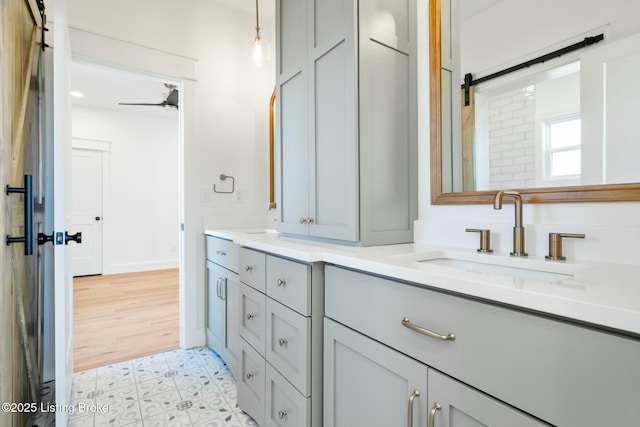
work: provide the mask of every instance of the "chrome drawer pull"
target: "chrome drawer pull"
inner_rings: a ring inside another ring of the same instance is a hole
[[[255,315],[250,313],[246,315],[246,319],[249,320],[253,320],[255,317]]]
[[[278,278],[276,284],[277,282],[277,286],[283,286],[287,283],[286,282],[284,279]]]
[[[253,269],[253,267],[248,265],[245,267],[245,271],[247,272],[251,272]]]
[[[246,379],[248,380],[252,380],[254,376],[254,374],[252,373],[247,373],[246,375]]]
[[[415,398],[420,396],[420,392],[416,389],[412,393],[409,398],[408,405],[407,426],[408,427],[413,427],[413,406],[414,400]]]
[[[287,415],[287,414],[286,410],[281,410],[278,412],[278,416],[280,419],[284,419]]]
[[[280,347],[282,347],[287,346],[288,342],[289,341],[285,338],[280,338],[278,342]]]
[[[216,254],[223,256],[226,256],[227,254],[228,253],[218,250],[217,249]]]
[[[437,411],[441,410],[441,408],[442,408],[440,403],[436,402],[430,411],[428,419],[428,427],[435,427],[435,415]]]
[[[450,341],[455,341],[455,334],[442,335],[437,333],[421,327],[410,323],[409,319],[405,317],[401,322],[402,326],[403,326],[421,334],[434,338],[441,340]]]

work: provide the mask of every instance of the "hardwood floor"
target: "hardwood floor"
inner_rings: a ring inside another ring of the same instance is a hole
[[[74,277],[74,371],[76,372],[179,348],[179,269],[171,269],[146,272],[99,276]]]

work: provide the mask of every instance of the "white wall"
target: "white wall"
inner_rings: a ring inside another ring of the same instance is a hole
[[[584,232],[587,236],[586,240],[568,239],[563,248],[568,258],[617,262],[638,263],[640,256],[640,202],[612,202],[605,203],[530,204],[524,207],[524,222],[527,229],[527,249],[531,257],[544,256],[548,249],[547,232]],[[416,244],[442,244],[473,248],[478,246],[478,236],[474,233],[465,233],[464,228],[490,228],[492,232],[492,244],[495,250],[508,253],[512,247],[513,208],[510,204],[499,211],[494,211],[491,205],[447,206],[434,206],[430,204],[428,83],[426,78],[420,82],[419,119],[420,161],[420,210],[415,233]],[[491,52],[503,54],[515,51],[516,47],[535,39],[518,40],[519,28],[525,26],[537,28],[546,33],[545,20],[561,20],[565,39],[576,31],[584,31],[609,23],[609,40],[620,38],[640,31],[640,24],[636,18],[640,13],[640,3],[621,0],[606,2],[588,1],[590,7],[585,7],[585,1],[572,1],[535,3],[543,12],[543,16],[531,16],[520,13],[522,19],[512,22],[515,28],[509,33],[494,34]],[[422,12],[418,14],[420,37],[419,52],[428,52],[428,35],[422,17],[428,16],[426,9],[427,0],[419,0]],[[493,34],[496,27],[490,22],[484,22],[475,34]],[[428,54],[419,59],[419,75],[428,76]],[[622,8],[632,8],[638,13],[624,13],[616,18],[611,17]],[[558,13],[571,9],[572,20]],[[477,68],[481,70],[495,68],[495,64],[487,64]],[[527,1],[517,0],[520,8]],[[504,16],[493,16],[498,20],[504,21]],[[496,62],[507,60],[503,57]],[[595,8],[597,13],[589,13]],[[528,49],[534,50],[540,46]]]
[[[111,274],[178,267],[179,209],[179,124],[177,111],[171,116],[162,117],[140,113],[124,113],[110,110],[75,106],[73,110],[72,133],[75,138],[109,141],[111,149],[106,154],[108,158],[108,170],[104,177],[107,181],[104,186],[106,190],[103,217],[103,274]]]

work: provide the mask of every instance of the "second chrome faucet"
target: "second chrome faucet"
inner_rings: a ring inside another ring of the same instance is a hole
[[[522,199],[519,193],[513,190],[499,190],[494,197],[494,209],[498,210],[502,209],[503,197],[513,198],[515,205],[515,225],[513,228],[513,252],[510,253],[511,256],[525,257],[528,255],[525,251],[525,231],[522,220]]]

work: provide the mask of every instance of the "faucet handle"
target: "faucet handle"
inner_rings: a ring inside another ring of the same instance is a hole
[[[566,257],[562,255],[562,237],[577,238],[585,238],[585,234],[559,233],[549,233],[549,255],[545,256],[545,260],[566,260]]]
[[[470,229],[468,228],[464,230],[467,232],[476,232],[480,234],[480,248],[476,252],[483,253],[491,253],[494,251],[490,247],[490,229]]]

